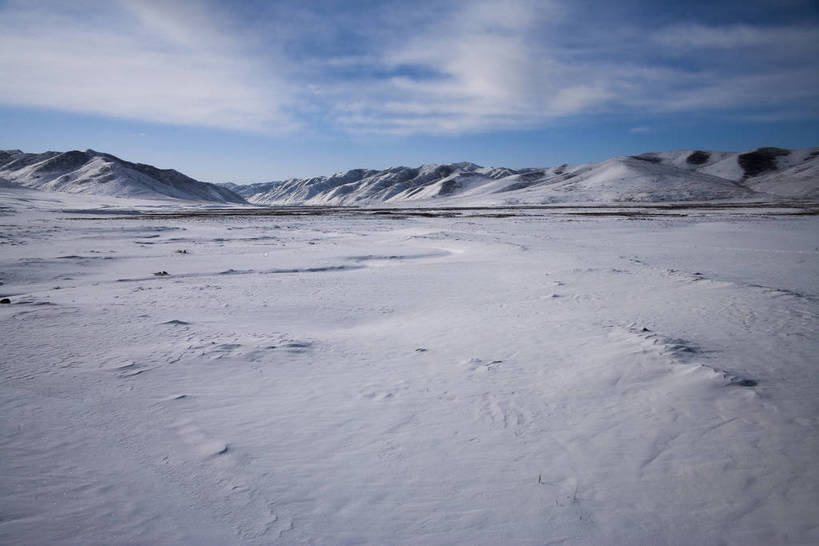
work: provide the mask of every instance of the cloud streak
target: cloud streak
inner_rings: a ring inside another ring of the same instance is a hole
[[[334,101],[327,105],[335,123],[353,132],[458,134],[468,132],[539,127],[577,116],[718,112],[725,114],[763,108],[774,118],[778,109],[784,117],[795,101],[816,104],[818,87],[815,55],[819,42],[819,26],[767,27],[747,25],[709,26],[700,24],[647,29],[636,20],[618,21],[613,29],[588,24],[567,4],[536,2],[491,3],[481,2],[456,2],[436,20],[378,44],[381,56],[366,62],[388,69],[408,68],[422,76],[403,76],[360,82],[339,81],[325,87]]]
[[[281,1],[267,12],[235,14],[221,5],[146,1],[106,4],[88,1],[75,4],[12,2],[0,7],[0,74],[0,102],[165,123],[265,132],[301,130],[388,134],[461,134],[496,130],[536,128],[576,117],[716,113],[773,119],[790,116],[795,109],[817,112],[819,77],[815,59],[819,50],[819,26],[808,21],[797,25],[732,22],[721,25],[706,22],[654,24],[635,13],[592,19],[580,12],[579,3],[514,0],[503,2],[452,0],[446,3],[388,3],[375,7],[347,2],[319,7]]]
[[[282,112],[289,90],[285,85],[251,58],[244,55],[239,41],[219,28],[212,14],[180,4],[152,2],[129,2],[106,4],[87,2],[65,6],[58,3],[13,2],[4,7],[0,20],[0,71],[4,76],[0,89],[0,101],[7,104],[40,107],[163,123],[206,126],[239,130],[266,131],[295,124]]]

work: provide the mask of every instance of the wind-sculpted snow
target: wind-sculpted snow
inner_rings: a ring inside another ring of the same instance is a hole
[[[644,154],[612,159],[603,163],[526,169],[484,168],[474,164],[425,165],[418,168],[396,167],[380,171],[358,169],[330,176],[230,187],[252,203],[271,205],[299,204],[316,205],[341,205],[490,206],[593,202],[674,202],[728,200],[770,201],[779,198],[816,198],[819,194],[819,149],[788,151],[772,147],[745,153],[713,152],[699,150]]]
[[[411,214],[406,210],[299,207],[299,215],[255,208],[217,209],[86,195],[0,188],[0,332],[0,544],[363,544],[587,545],[658,544],[817,544],[819,413],[819,338],[819,218],[816,205],[662,207],[629,205],[624,215],[611,206],[532,208],[501,217],[463,209],[457,215]],[[658,163],[636,159],[612,164],[611,169]]]
[[[217,185],[197,181],[174,170],[163,170],[152,166],[124,161],[112,155],[93,151],[46,152],[41,154],[29,154],[16,150],[0,151],[0,176],[20,186],[49,191],[154,199],[175,199],[240,204],[245,202],[242,198],[228,189]]]

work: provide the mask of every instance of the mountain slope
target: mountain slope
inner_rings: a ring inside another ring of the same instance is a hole
[[[153,199],[178,199],[237,204],[248,202],[262,205],[431,206],[486,206],[533,205],[555,203],[682,202],[686,201],[808,199],[819,199],[819,148],[792,150],[776,148],[760,148],[745,153],[692,150],[652,153],[611,159],[600,163],[524,169],[483,167],[470,163],[389,168],[384,170],[358,169],[327,176],[245,185],[227,184],[217,185],[197,181],[178,172],[125,161],[112,155],[91,150],[30,154],[15,150],[0,151],[0,183],[5,187],[22,186],[41,190]]]
[[[768,200],[780,198],[819,198],[819,148],[792,151],[775,148],[762,148],[751,152],[741,153],[685,150],[616,158],[599,163],[538,169],[512,169],[483,167],[470,163],[443,165],[424,165],[417,168],[395,167],[380,171],[358,169],[329,176],[230,187],[250,202],[260,204],[357,205],[398,204],[466,206],[513,205],[582,202],[647,202],[733,200]]]
[[[171,169],[164,170],[148,165],[127,162],[112,155],[93,151],[46,152],[39,154],[25,153],[19,150],[0,151],[0,177],[20,186],[42,190],[126,197],[134,197],[152,199],[176,199],[241,204],[245,201],[234,192],[218,185],[198,181]]]

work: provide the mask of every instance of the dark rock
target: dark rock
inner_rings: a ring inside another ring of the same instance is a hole
[[[36,168],[39,171],[73,171],[81,167],[91,160],[92,156],[86,152],[74,150],[58,155],[44,162]]]
[[[700,165],[706,163],[710,158],[710,152],[697,150],[693,152],[686,158],[686,162],[693,165]]]
[[[444,196],[453,194],[459,187],[458,183],[455,179],[451,179],[442,183],[440,189],[438,193],[439,196]]]
[[[758,385],[757,381],[751,379],[737,378],[733,378],[729,384],[730,386],[749,387],[754,387]]]
[[[652,154],[642,154],[635,156],[629,156],[633,159],[653,163],[661,163],[662,159]]]
[[[738,156],[738,162],[744,171],[745,177],[752,177],[757,176],[766,172],[774,171],[777,169],[776,158],[782,156],[786,156],[790,154],[789,150],[772,147],[764,147]]]

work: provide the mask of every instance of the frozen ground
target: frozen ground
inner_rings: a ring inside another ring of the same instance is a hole
[[[819,544],[819,338],[819,216],[773,215],[767,210],[698,210],[679,216],[580,216],[552,210],[502,218],[382,215],[238,216],[143,218],[101,208],[106,199],[0,189],[0,295],[12,301],[0,307],[0,544]],[[111,199],[125,209],[145,206]]]

